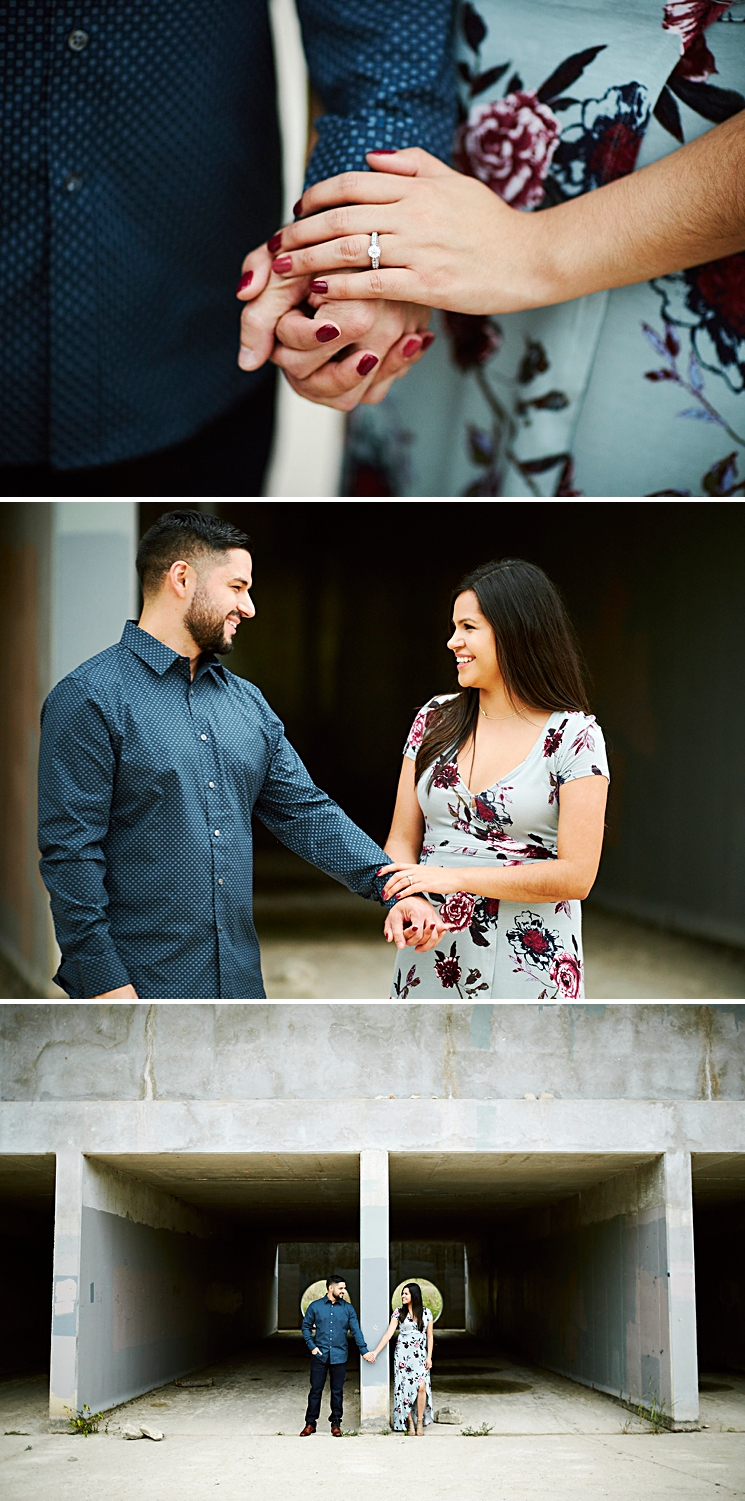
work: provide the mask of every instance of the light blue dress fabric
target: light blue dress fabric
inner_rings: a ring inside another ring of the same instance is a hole
[[[561,305],[486,318],[434,314],[438,338],[425,357],[378,407],[360,407],[350,422],[345,494],[532,496],[743,495],[745,482],[745,255],[740,254],[649,282],[595,294]],[[455,36],[463,112],[454,152],[454,164],[484,181],[515,207],[536,212],[642,168],[745,107],[745,4],[688,0],[480,0],[460,6]]]

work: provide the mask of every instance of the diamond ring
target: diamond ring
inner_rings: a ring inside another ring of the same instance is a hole
[[[372,269],[378,271],[380,263],[380,248],[378,240],[378,232],[373,231],[371,235],[371,243],[368,249],[368,254],[372,263]]]

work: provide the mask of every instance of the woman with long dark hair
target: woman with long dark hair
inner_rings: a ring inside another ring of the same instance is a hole
[[[452,930],[446,941],[433,937],[428,945],[398,959],[392,995],[403,999],[488,998],[578,999],[584,995],[580,903],[592,887],[599,866],[609,776],[603,737],[587,701],[577,647],[559,593],[540,568],[523,560],[508,559],[479,566],[464,579],[452,599],[453,634],[447,644],[456,658],[458,693],[434,696],[418,713],[407,740],[392,827],[385,846],[395,862],[385,868],[387,897],[426,891]]]
[[[422,1436],[425,1427],[433,1421],[430,1371],[432,1367],[434,1323],[431,1311],[424,1306],[421,1288],[417,1282],[409,1282],[401,1290],[401,1306],[395,1310],[385,1333],[371,1354],[373,1361],[396,1333],[397,1337],[394,1356],[394,1430]],[[416,1411],[416,1428],[413,1422]]]

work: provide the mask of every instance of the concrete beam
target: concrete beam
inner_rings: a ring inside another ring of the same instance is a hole
[[[657,1155],[670,1151],[725,1154],[745,1152],[745,1101],[693,1101],[563,1100],[547,1101],[455,1099],[435,1101],[337,1099],[314,1102],[312,1120],[321,1122],[327,1152],[356,1153],[366,1150],[476,1154],[587,1154]],[[248,1142],[253,1152],[311,1154],[317,1151],[318,1131],[309,1129],[308,1101],[298,1098],[242,1101],[29,1101],[0,1103],[0,1152],[25,1155],[71,1149],[98,1155],[169,1153],[245,1153]],[[607,1177],[619,1169],[609,1163]]]
[[[388,1152],[373,1148],[360,1153],[360,1321],[363,1333],[371,1350],[377,1345],[390,1320],[389,1255],[389,1205]],[[384,1350],[373,1365],[361,1359],[360,1400],[361,1426],[363,1430],[378,1429],[389,1426],[389,1370],[388,1351]]]

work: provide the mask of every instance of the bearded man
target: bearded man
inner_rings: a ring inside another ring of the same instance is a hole
[[[212,514],[177,509],[162,516],[141,540],[136,561],[145,601],[139,622],[127,621],[121,641],[79,666],[53,688],[42,709],[39,785],[41,872],[49,893],[62,960],[55,979],[72,999],[264,999],[258,941],[253,922],[252,818],[254,814],[289,848],[364,898],[383,902],[379,869],[391,860],[313,781],[284,734],[283,726],[255,685],[227,671],[217,657],[230,653],[240,621],[253,617],[251,542],[246,534]],[[391,906],[385,928],[397,946],[434,946],[445,929],[427,899],[418,896]]]

